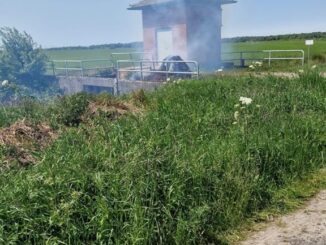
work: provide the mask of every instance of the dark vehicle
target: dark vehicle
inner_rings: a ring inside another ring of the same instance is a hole
[[[164,59],[162,63],[157,70],[158,71],[165,71],[165,72],[161,73],[156,73],[152,74],[145,78],[145,80],[163,81],[167,79],[167,78],[174,79],[187,79],[191,78],[191,74],[187,74],[192,71],[191,70],[189,66],[188,66],[186,62],[183,62],[183,59],[179,56],[169,56]],[[187,72],[184,75],[183,72]],[[170,73],[164,73],[167,72],[172,72]]]

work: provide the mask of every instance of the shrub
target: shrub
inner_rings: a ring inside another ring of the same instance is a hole
[[[313,60],[318,62],[321,63],[325,63],[326,62],[326,58],[325,55],[321,54],[314,54],[312,57]]]
[[[80,93],[67,97],[63,97],[57,106],[56,111],[57,109],[57,118],[58,122],[63,124],[67,126],[77,126],[81,123],[83,113],[85,112],[87,107],[89,103],[90,95],[89,95],[85,93]]]
[[[15,83],[21,85],[25,86],[29,88],[37,89],[44,79],[44,75],[46,70],[46,64],[47,58],[46,56],[33,40],[31,36],[25,32],[21,33],[16,29],[6,28],[2,28],[0,31],[0,36],[3,46],[3,50],[0,57],[0,79],[5,79]]]

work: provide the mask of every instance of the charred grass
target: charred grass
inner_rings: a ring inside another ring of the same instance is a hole
[[[47,117],[52,128],[56,130],[66,129],[52,145],[39,153],[39,164],[26,169],[4,172],[0,174],[0,243],[9,244],[226,244],[226,234],[257,213],[273,205],[283,208],[285,204],[280,196],[288,192],[287,186],[296,181],[303,182],[308,175],[325,167],[326,133],[325,129],[326,101],[326,81],[315,72],[309,72],[294,79],[243,77],[206,77],[197,81],[188,81],[169,85],[151,94],[141,92],[130,97],[131,105],[110,97],[94,100],[87,95],[76,98],[67,98],[45,110],[51,112]],[[238,107],[240,95],[253,98],[253,103],[247,106]]]

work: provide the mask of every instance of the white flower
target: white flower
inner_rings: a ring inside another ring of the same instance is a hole
[[[314,65],[310,68],[313,70],[317,68],[317,65]]]
[[[255,66],[254,65],[250,65],[249,68],[249,69],[254,70],[255,68]]]
[[[301,68],[298,72],[301,74],[305,73],[304,72],[303,68],[302,70]]]
[[[256,105],[257,108],[261,108],[261,105]]]
[[[237,125],[239,123],[237,122],[233,122],[233,125]]]
[[[166,81],[169,82],[171,81],[171,78],[167,78]]]
[[[218,69],[217,72],[223,72],[223,69]]]
[[[240,104],[235,104],[234,108],[239,108],[240,106]]]
[[[8,80],[4,80],[1,85],[3,86],[7,86],[9,83],[9,81]]]
[[[240,100],[238,101],[240,101],[242,105],[249,105],[254,101],[250,98],[244,97],[240,97]]]
[[[234,117],[236,121],[238,121],[240,113],[237,111],[234,113]]]
[[[263,63],[258,61],[256,62],[254,62],[254,66],[262,67]]]

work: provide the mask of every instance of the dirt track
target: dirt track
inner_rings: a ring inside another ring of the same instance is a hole
[[[273,222],[265,229],[254,234],[247,240],[239,244],[242,245],[326,245],[326,191],[323,191],[312,200],[308,204],[305,208],[298,211],[296,213],[285,216]]]

